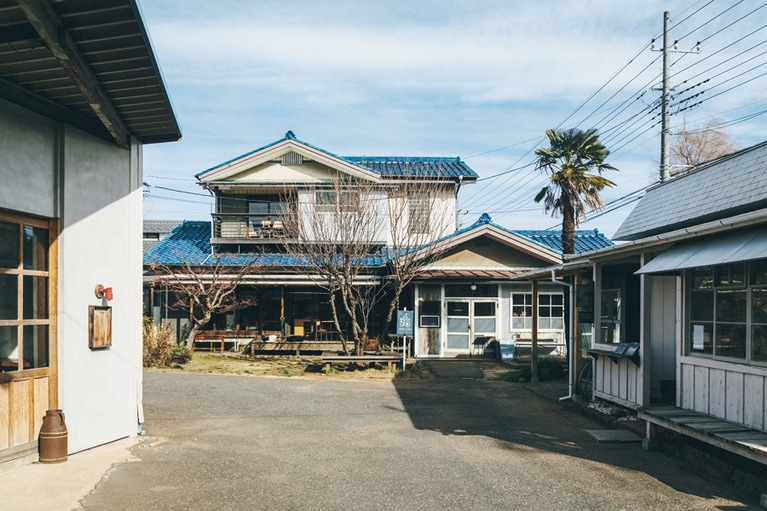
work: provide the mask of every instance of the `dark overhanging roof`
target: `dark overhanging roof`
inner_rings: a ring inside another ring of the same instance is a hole
[[[135,0],[0,0],[0,97],[42,115],[127,147],[131,135],[144,144],[173,141],[181,139],[181,132],[145,27]]]

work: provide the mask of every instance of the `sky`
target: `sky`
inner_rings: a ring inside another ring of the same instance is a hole
[[[612,235],[645,189],[658,181],[660,156],[659,89],[661,84],[663,12],[670,11],[670,41],[678,40],[677,52],[670,52],[672,135],[713,123],[742,149],[767,140],[767,3],[754,0],[681,0],[673,1],[555,0],[386,0],[295,0],[138,0],[183,136],[180,142],[148,145],[144,148],[144,219],[209,220],[212,206],[207,193],[195,182],[197,173],[282,138],[291,129],[299,139],[341,156],[460,156],[479,176],[478,182],[464,186],[459,193],[460,226],[470,225],[486,212],[496,223],[511,229],[557,229],[562,219],[550,216],[533,198],[548,180],[534,165],[534,149],[547,146],[546,129],[598,128],[601,140],[611,152],[606,161],[620,170],[605,175],[617,185],[601,193],[606,206],[601,213],[591,212],[579,227]]]

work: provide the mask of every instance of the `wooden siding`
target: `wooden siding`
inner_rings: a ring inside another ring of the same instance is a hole
[[[750,428],[767,431],[767,418],[765,412],[767,405],[767,370],[742,365],[720,362],[702,358],[686,357],[681,361],[681,407],[744,425]]]
[[[617,400],[625,406],[638,407],[638,390],[641,386],[641,374],[639,369],[634,363],[627,359],[621,359],[616,363],[606,356],[600,356],[596,361],[594,386],[595,396],[610,400]]]
[[[45,376],[38,378],[12,381],[0,384],[0,449],[6,449],[31,442],[36,440],[49,403],[49,377]]]

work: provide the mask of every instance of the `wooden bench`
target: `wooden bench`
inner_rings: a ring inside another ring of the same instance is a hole
[[[325,364],[325,368],[326,372],[329,371],[333,363],[342,363],[349,362],[365,364],[369,366],[374,363],[381,363],[385,362],[387,364],[387,368],[391,369],[393,363],[400,361],[401,357],[390,355],[369,355],[351,356],[340,355],[336,356],[323,356],[322,360]]]

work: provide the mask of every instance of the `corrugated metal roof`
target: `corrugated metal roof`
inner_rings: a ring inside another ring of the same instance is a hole
[[[174,229],[181,223],[177,220],[143,220],[143,233],[158,233],[162,234],[171,232]]]
[[[135,0],[63,0],[35,2],[8,0],[0,0],[0,97],[58,121],[63,122],[126,147],[131,134],[144,144],[179,140],[181,132],[145,27]]]
[[[434,269],[430,270],[423,270],[416,272],[415,279],[441,279],[448,278],[482,279],[508,279],[520,273],[521,270],[487,270],[465,269],[457,269],[443,270]]]
[[[614,239],[624,241],[634,240],[752,211],[756,211],[767,207],[767,141],[712,162],[696,170],[649,189],[616,232]]]
[[[478,176],[468,165],[457,157],[438,157],[378,156],[340,156],[299,139],[295,135],[292,131],[288,131],[284,137],[259,148],[236,157],[196,174],[196,178],[202,178],[209,173],[288,140],[292,140],[334,158],[342,160],[382,176],[393,177],[424,177],[456,179],[460,178],[469,181],[477,180]]]

